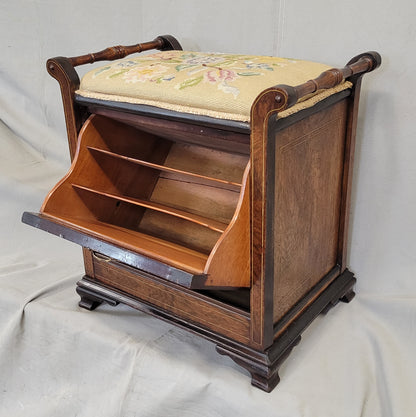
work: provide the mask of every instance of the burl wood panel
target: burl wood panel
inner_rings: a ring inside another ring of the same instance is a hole
[[[330,108],[308,117],[304,120],[276,133],[275,168],[274,231],[275,235],[274,252],[274,305],[273,320],[277,321],[326,274],[336,265],[339,225],[343,160],[347,104],[345,100]]]

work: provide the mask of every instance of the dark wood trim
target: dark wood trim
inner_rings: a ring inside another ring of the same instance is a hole
[[[361,83],[362,77],[359,77],[354,84],[353,90],[348,109],[346,136],[344,154],[344,162],[341,197],[339,234],[337,263],[341,266],[341,270],[345,270],[346,266],[348,243],[349,211],[351,200],[351,192],[356,136],[357,121],[358,115],[359,98],[361,87]]]

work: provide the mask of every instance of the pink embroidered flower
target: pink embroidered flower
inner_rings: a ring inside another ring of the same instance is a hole
[[[234,81],[239,76],[235,73],[236,72],[231,70],[218,68],[219,69],[211,69],[205,72],[204,77],[205,77],[205,81],[212,83],[225,82],[230,81]]]
[[[204,74],[204,81],[213,84],[217,84],[217,88],[225,93],[232,94],[236,99],[240,92],[238,88],[229,84],[231,82],[238,78],[239,78],[238,74],[232,70],[220,68],[213,68],[208,70]]]

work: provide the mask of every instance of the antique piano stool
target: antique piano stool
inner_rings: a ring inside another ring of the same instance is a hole
[[[142,44],[112,47],[99,52],[71,58],[57,57],[47,61],[47,70],[60,83],[72,164],[68,173],[49,193],[38,213],[24,212],[22,221],[83,246],[85,275],[77,284],[80,306],[92,310],[104,301],[114,306],[121,303],[152,314],[215,342],[218,353],[227,355],[251,373],[252,384],[270,392],[279,381],[278,368],[299,340],[302,332],[316,316],[339,302],[352,300],[355,277],[345,266],[352,166],[361,77],[380,65],[380,56],[375,52],[361,53],[341,69],[303,60],[272,57],[183,51],[176,38],[166,35]],[[112,61],[89,72],[80,80],[74,67],[103,60]],[[159,51],[126,58],[130,54],[152,49]]]

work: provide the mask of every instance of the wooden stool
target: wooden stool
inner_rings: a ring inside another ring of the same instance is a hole
[[[375,51],[357,55],[343,69],[332,69],[326,65],[297,60],[244,55],[185,52],[172,36],[159,36],[154,41],[127,47],[119,46],[79,57],[50,59],[47,64],[48,72],[60,82],[72,164],[68,173],[49,193],[39,213],[23,213],[24,222],[79,244],[83,247],[86,274],[77,284],[81,307],[94,310],[102,301],[114,305],[122,303],[151,314],[185,328],[214,342],[219,353],[228,355],[251,373],[253,385],[270,392],[279,381],[278,367],[299,341],[301,333],[316,316],[341,300],[348,302],[352,299],[355,279],[345,266],[352,166],[361,77],[381,64],[380,56]],[[162,52],[122,60],[91,71],[80,81],[73,67],[102,60],[112,60],[155,48]]]

